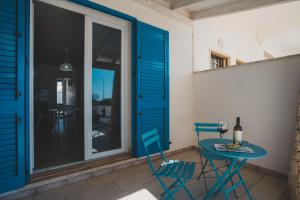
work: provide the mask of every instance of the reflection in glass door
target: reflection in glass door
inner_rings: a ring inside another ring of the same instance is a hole
[[[100,152],[121,148],[120,115],[120,89],[121,67],[120,63],[121,55],[121,32],[122,31],[98,24],[93,23],[93,35],[92,39],[93,43],[92,74],[92,153],[94,154]]]
[[[86,132],[88,133],[86,137],[86,159],[107,156],[124,151],[124,140],[122,128],[122,88],[124,88],[122,80],[123,64],[122,51],[124,50],[122,41],[124,36],[124,28],[104,22],[97,19],[87,17],[86,22],[87,29],[86,38],[90,38],[86,44],[86,48],[90,50],[91,54],[86,54],[87,64],[89,69],[85,70],[87,74],[85,83],[91,87],[90,93],[86,93],[87,97],[87,102],[91,102],[91,109],[87,108]]]

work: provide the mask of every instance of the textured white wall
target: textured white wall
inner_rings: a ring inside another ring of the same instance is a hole
[[[169,31],[170,41],[170,117],[170,139],[173,143],[170,145],[171,149],[176,149],[192,145],[194,143],[193,139],[193,115],[194,111],[193,106],[193,78],[192,31],[192,27],[188,25],[161,14],[158,12],[143,6],[131,0],[123,1],[99,0],[92,0],[95,2],[109,7],[137,18],[139,20]]]
[[[234,23],[233,17],[223,16],[225,17],[221,17],[204,20],[199,21],[194,23],[194,61],[195,71],[199,71],[211,69],[210,64],[210,49],[226,55],[230,57],[230,65],[236,64],[236,59],[239,59],[245,62],[251,62],[263,59],[263,50],[258,44],[255,40],[254,34],[249,29],[246,25],[238,25]],[[221,48],[219,47],[218,42],[219,39],[223,41],[223,47]]]
[[[235,64],[236,58],[246,62],[251,62],[265,59],[264,58],[264,49],[275,57],[279,57],[296,54],[300,54],[300,40],[299,36],[300,32],[300,20],[294,20],[300,18],[300,1],[294,1],[288,3],[237,13],[208,19],[198,20],[193,23],[194,27],[194,43],[195,49],[194,53],[195,69],[197,71],[210,69],[210,59],[209,50],[211,49],[219,51],[232,58],[231,60],[231,64]],[[222,39],[225,47],[221,48],[218,45],[218,39]]]
[[[257,144],[265,148],[268,152],[268,156],[263,159],[253,161],[254,164],[282,173],[287,174],[289,168],[291,147],[296,118],[297,97],[300,86],[300,55],[296,55],[283,58],[246,64],[242,66],[203,72],[196,72],[194,78],[195,102],[195,121],[214,122],[221,119],[229,121],[229,130],[225,137],[232,138],[232,130],[235,123],[236,116],[240,116],[242,125],[244,132],[243,138],[252,143]],[[204,137],[208,137],[207,133]]]

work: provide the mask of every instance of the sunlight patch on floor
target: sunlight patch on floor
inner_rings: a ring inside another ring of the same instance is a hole
[[[141,200],[139,199],[148,200],[157,200],[157,198],[150,192],[146,189],[142,189],[140,190],[139,190],[135,192],[120,198],[118,199],[121,200]]]

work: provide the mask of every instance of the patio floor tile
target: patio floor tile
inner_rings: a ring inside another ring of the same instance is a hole
[[[100,197],[96,195],[96,194],[91,191],[86,191],[86,192],[74,194],[68,195],[66,198],[66,200],[96,200],[100,199]]]
[[[144,164],[112,172],[107,174],[92,178],[45,192],[40,193],[34,196],[34,198],[30,197],[21,200],[102,200],[111,199],[115,200],[119,199],[124,200],[128,200],[143,199],[148,200],[160,199],[160,195],[163,191],[161,187],[152,175],[148,165]],[[245,167],[240,171],[250,189],[252,196],[257,200],[286,200],[285,195],[287,192],[287,181],[273,176],[267,175],[259,171]],[[198,152],[194,150],[190,150],[176,155],[170,156],[169,159],[177,159],[196,162],[196,171],[194,177],[186,185],[196,199],[202,199],[205,194],[205,189],[203,179],[197,180],[196,179],[200,171],[200,160]],[[176,194],[175,198],[176,200],[189,199],[183,190],[182,190]],[[242,187],[238,187],[237,192],[240,200],[247,199]],[[220,200],[224,199],[224,196],[221,192],[212,198],[215,200]],[[208,179],[208,188],[212,187],[216,179]],[[162,179],[168,186],[174,181],[170,179]],[[232,191],[230,194],[230,199],[235,199]],[[222,164],[220,161],[218,165]]]
[[[124,191],[130,190],[135,188],[139,188],[139,187],[143,186],[143,184],[150,182],[154,180],[154,177],[150,174],[146,173],[143,173],[139,174],[133,174],[130,176],[124,177],[126,178],[117,179],[116,182],[120,188]]]
[[[104,184],[91,187],[92,191],[95,195],[97,197],[99,197],[99,199],[109,199],[114,196],[123,192],[116,183],[117,182],[112,181],[110,182],[104,183]]]
[[[287,182],[281,179],[267,175],[252,188],[251,191],[258,199],[269,200],[280,199],[283,197],[287,190]]]

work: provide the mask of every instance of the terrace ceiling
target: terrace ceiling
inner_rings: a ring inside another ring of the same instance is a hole
[[[154,9],[156,3],[157,6],[163,7],[167,9],[172,12],[183,15],[189,19],[194,20],[212,17],[224,15],[238,12],[250,10],[263,7],[294,1],[297,0],[135,0]]]

